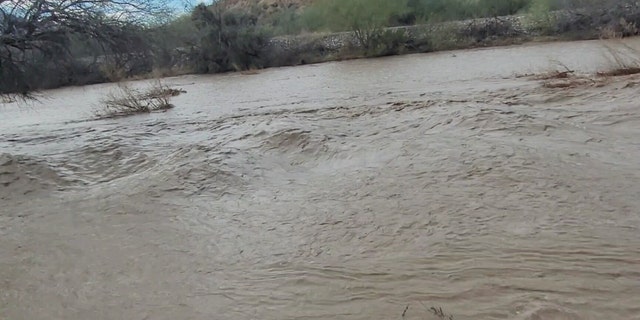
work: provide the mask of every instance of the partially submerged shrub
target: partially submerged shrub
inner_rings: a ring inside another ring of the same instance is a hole
[[[639,50],[621,42],[616,46],[605,45],[609,54],[607,57],[610,62],[610,66],[604,71],[598,72],[594,75],[577,74],[566,66],[556,61],[565,70],[556,70],[532,76],[536,80],[541,80],[542,87],[552,89],[562,89],[589,86],[601,86],[607,83],[609,77],[625,76],[629,75],[640,74],[640,50]]]
[[[557,68],[544,73],[538,74],[533,76],[534,79],[539,80],[550,80],[565,79],[575,76],[575,71],[571,69],[560,61],[555,61],[554,59],[553,63],[557,65]]]
[[[6,104],[15,102],[15,98],[11,96],[7,95],[0,95],[0,103],[4,103]]]
[[[630,75],[635,74],[639,74],[640,72],[640,67],[628,67],[626,68],[619,68],[608,71],[602,72],[598,72],[598,75],[603,76],[614,76],[612,77],[619,76]]]
[[[554,70],[549,72],[533,76],[537,80],[549,80],[562,79],[566,79],[572,76],[574,72],[573,70],[569,70],[563,71]]]
[[[127,84],[123,83],[119,83],[116,90],[109,93],[102,102],[103,109],[95,113],[100,117],[107,117],[122,116],[143,113],[149,113],[153,111],[170,109],[174,107],[170,102],[171,97],[179,95],[185,91],[171,88],[157,81],[146,90],[142,91],[133,88]]]
[[[559,89],[572,88],[593,85],[598,85],[599,82],[591,78],[582,76],[570,76],[572,77],[563,78],[549,79],[542,82],[542,87],[550,89]]]
[[[598,75],[603,76],[620,76],[640,73],[640,50],[620,42],[615,47],[608,45],[605,46],[609,55],[608,55],[611,65],[609,69],[610,70],[599,72]]]
[[[449,314],[448,314],[444,311],[443,311],[442,307],[436,307],[432,306],[429,310],[430,311],[438,318],[444,320],[454,320],[453,315]]]
[[[444,311],[442,307],[437,307],[433,306],[429,308],[427,308],[427,306],[422,303],[420,303],[425,309],[427,312],[432,314],[436,319],[443,320],[454,320],[454,318],[452,314],[448,314],[448,313]],[[406,316],[408,311],[409,311],[410,305],[407,305],[404,309],[401,315],[402,320],[403,318],[404,320]]]

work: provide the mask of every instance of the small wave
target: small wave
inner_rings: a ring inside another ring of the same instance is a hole
[[[71,155],[60,166],[64,173],[74,180],[82,181],[82,183],[88,185],[112,181],[121,178],[135,174],[151,167],[155,164],[155,161],[144,152],[130,148],[125,147],[117,143],[108,143],[108,144],[92,146],[84,146],[77,150],[71,152]]]
[[[60,189],[69,184],[69,182],[62,178],[57,171],[52,168],[44,161],[26,156],[14,155],[5,153],[0,155],[0,199],[8,199],[14,197],[18,197],[50,190]]]
[[[326,143],[328,141],[328,137],[321,135],[313,135],[311,131],[296,129],[287,129],[275,133],[266,138],[263,144],[263,148],[267,150],[272,150],[276,149],[280,151],[295,153],[303,153],[316,155],[328,151],[328,147]]]
[[[581,320],[582,318],[575,313],[564,308],[557,307],[553,306],[537,306],[520,314],[520,318],[524,320]]]
[[[221,195],[232,193],[242,188],[244,184],[241,176],[234,174],[232,169],[223,161],[222,151],[218,152],[215,148],[207,146],[193,145],[181,148],[166,157],[151,170],[146,176],[146,188],[152,190],[154,194],[160,194],[176,192],[192,195],[210,194]]]

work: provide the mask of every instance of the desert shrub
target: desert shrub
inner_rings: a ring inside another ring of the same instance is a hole
[[[568,35],[573,38],[616,37],[632,36],[638,34],[638,25],[640,25],[640,3],[634,0],[533,0],[529,10],[529,26],[531,30],[543,35]]]
[[[640,49],[631,46],[622,42],[613,43],[615,44],[609,44],[605,45],[608,60],[610,65],[608,70],[599,72],[598,74],[604,76],[617,76],[635,74],[640,73]]]
[[[463,43],[467,40],[460,37],[460,25],[456,23],[444,23],[430,28],[426,28],[415,36],[416,40],[420,46],[417,48],[421,52],[438,51],[456,49],[461,47]]]
[[[609,39],[622,38],[632,36],[639,34],[639,30],[636,24],[632,22],[629,22],[623,17],[614,22],[599,28],[600,35],[599,33],[600,38],[605,39]]]
[[[327,47],[326,42],[326,37],[319,34],[311,34],[293,38],[277,38],[273,40],[264,54],[265,66],[270,67],[297,65],[315,63],[329,60],[332,54],[338,51]]]
[[[336,31],[352,31],[355,41],[354,45],[362,48],[368,52],[375,52],[378,48],[383,37],[390,38],[394,35],[383,36],[384,28],[392,24],[393,17],[401,16],[406,9],[406,0],[391,1],[383,0],[325,0],[317,2],[310,10],[310,13],[305,18],[309,29]]]
[[[368,40],[368,46],[363,46],[358,38],[354,37],[351,40],[347,41],[345,45],[335,56],[339,59],[349,59],[365,57],[375,57],[401,54],[410,51],[413,47],[414,41],[412,41],[408,35],[406,30],[402,29],[381,29],[379,33],[371,36]]]
[[[527,24],[529,29],[540,34],[548,34],[552,33],[555,23],[555,18],[551,12],[552,4],[552,0],[533,0],[529,8],[527,18]]]
[[[369,54],[372,55],[378,56],[395,55],[403,53],[408,47],[410,43],[410,39],[405,29],[386,29],[379,34],[377,39],[375,39]]]
[[[465,24],[458,33],[460,38],[467,39],[473,43],[481,42],[490,39],[498,37],[506,37],[518,35],[518,31],[514,28],[513,24],[509,19],[494,18],[479,20],[473,20]]]

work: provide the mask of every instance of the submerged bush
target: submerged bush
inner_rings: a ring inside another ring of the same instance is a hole
[[[158,80],[144,91],[137,90],[125,83],[118,83],[116,90],[106,95],[102,102],[102,108],[95,113],[100,117],[107,117],[122,116],[143,113],[149,113],[153,111],[164,110],[170,109],[174,107],[170,102],[171,98],[183,92],[183,91],[168,87]]]

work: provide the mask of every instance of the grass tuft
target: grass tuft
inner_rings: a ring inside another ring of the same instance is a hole
[[[452,315],[450,314],[445,313],[442,308],[443,307],[436,307],[432,306],[430,309],[431,312],[437,317],[442,320],[452,320],[454,319]]]

